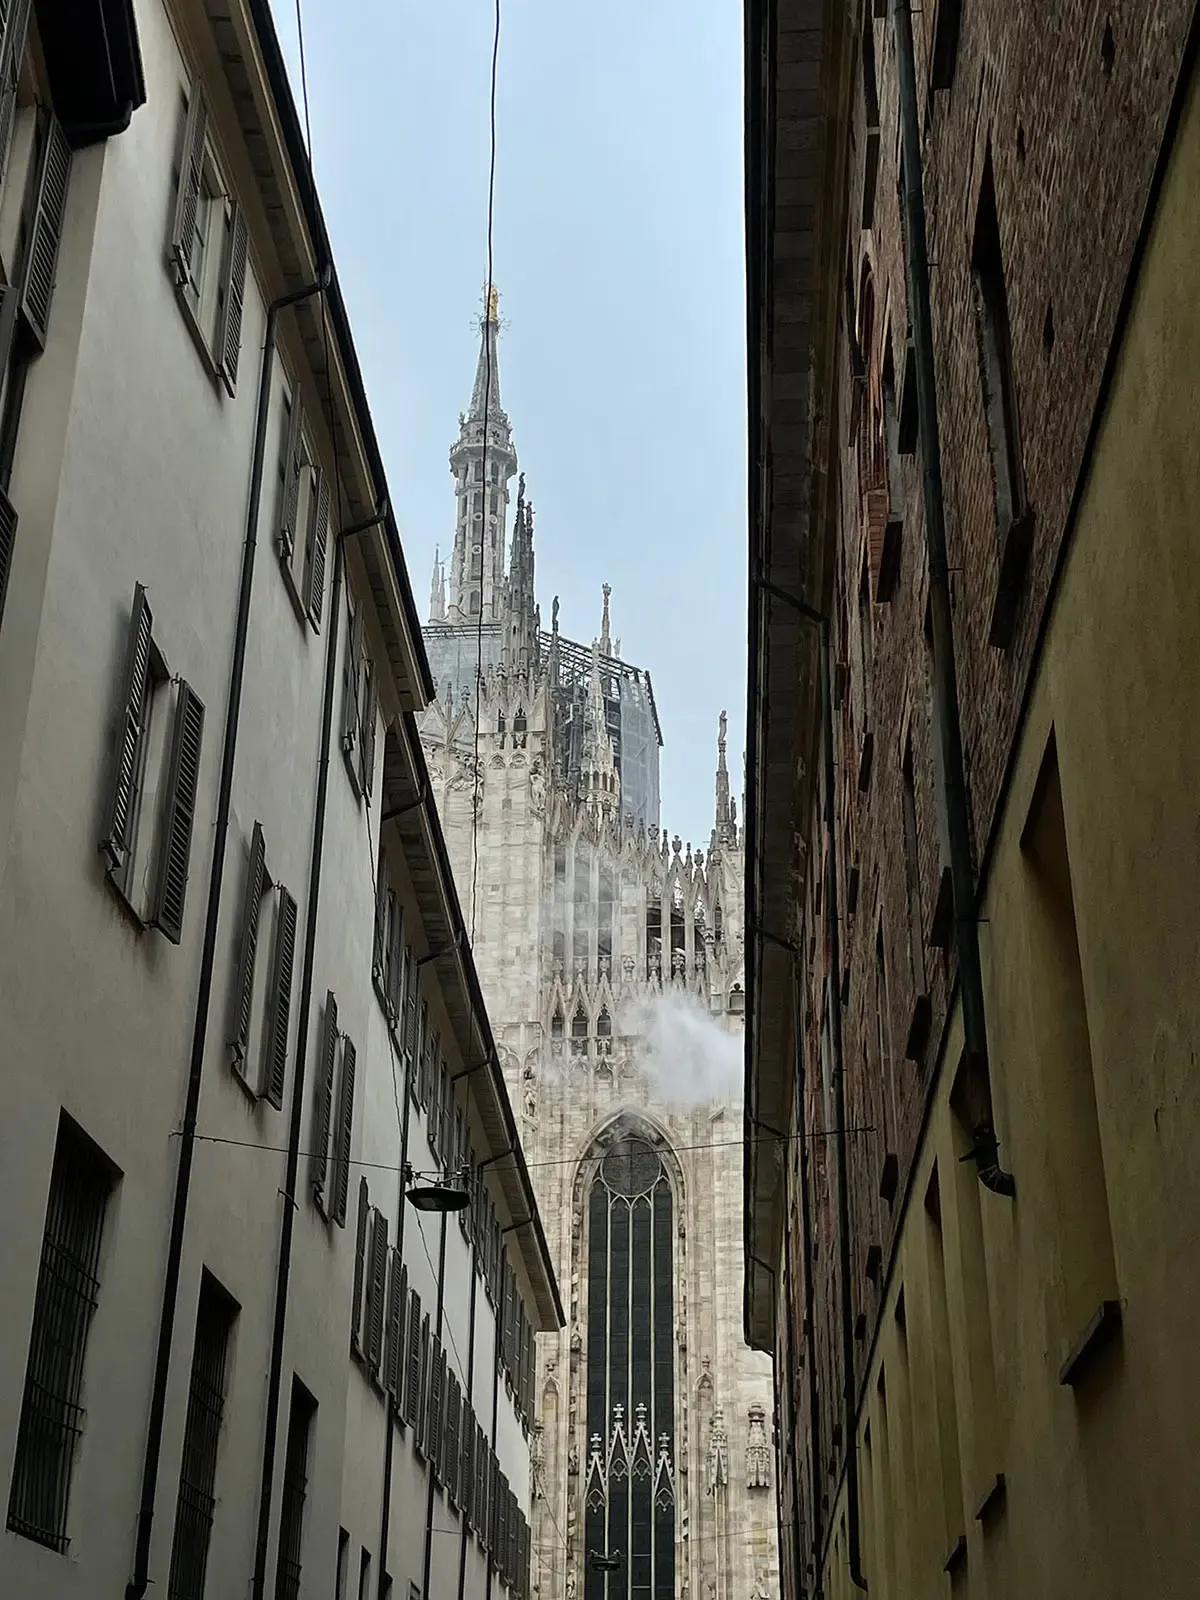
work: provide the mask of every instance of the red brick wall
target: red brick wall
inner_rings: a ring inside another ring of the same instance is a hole
[[[975,844],[983,863],[1036,646],[1191,18],[1193,0],[964,0],[954,82],[922,110],[936,364],[961,713]],[[900,460],[898,503],[904,524],[897,587],[890,602],[870,605],[865,660],[859,642],[859,578],[863,560],[861,392],[852,377],[856,306],[846,295],[834,472],[840,499],[834,657],[848,666],[849,694],[836,715],[841,911],[841,984],[848,971],[843,1030],[850,1146],[854,1310],[867,1322],[856,1348],[860,1374],[868,1356],[901,1203],[938,1054],[953,978],[953,957],[933,948],[923,952],[932,1025],[923,1063],[904,1059],[916,996],[909,940],[901,765],[907,727],[913,748],[922,929],[929,931],[940,878],[925,633],[926,579],[919,453]],[[970,256],[980,175],[989,138],[1011,324],[1012,356],[1027,496],[1036,517],[1032,554],[1012,643],[1002,652],[988,643],[999,548],[982,399]],[[816,1249],[814,1300],[816,1358],[821,1390],[821,1459],[832,1504],[842,1453],[831,1440],[842,1410],[834,1141],[822,1138],[820,1003],[829,954],[810,879],[803,944],[814,952],[808,968],[808,1119]],[[873,230],[859,231],[868,136],[860,68],[852,118],[850,214],[845,270],[857,302],[866,262],[873,278],[876,338],[890,338],[899,381],[908,321],[897,184],[898,110],[891,23],[874,22],[880,134]],[[890,1069],[877,1065],[876,936],[883,927]],[[823,871],[822,824],[815,813],[809,824],[811,871]],[[880,1180],[889,1154],[898,1165],[895,1200],[881,1199]],[[859,788],[862,738],[875,735],[870,783]],[[883,1269],[872,1286],[865,1269],[872,1245],[881,1251]],[[794,1372],[799,1416],[807,1417],[807,1382]],[[858,866],[857,909],[845,903],[850,869]],[[802,1483],[808,1484],[807,1438],[796,1442]],[[926,41],[917,25],[918,78],[924,85]],[[803,1282],[799,1237],[790,1243],[795,1281]],[[1052,306],[1053,347],[1042,336]]]

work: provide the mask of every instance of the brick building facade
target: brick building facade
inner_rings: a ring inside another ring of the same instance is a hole
[[[747,863],[747,1333],[775,1355],[784,1593],[933,1593],[946,1572],[955,1593],[1088,1593],[1184,1592],[1189,1542],[1168,1480],[1122,1503],[1114,1483],[1150,1448],[1169,1457],[1198,1416],[1164,1418],[1161,1362],[1185,1338],[1178,1305],[1160,1322],[1167,1273],[1181,1273],[1186,1236],[1165,1220],[1181,1199],[1162,1176],[1162,1107],[1189,1124],[1188,1064],[1198,1031],[1169,942],[1197,866],[1186,802],[1194,676],[1194,580],[1188,555],[1198,487],[1177,416],[1194,414],[1195,270],[1179,245],[1195,212],[1195,7],[1187,0],[1032,7],[978,0],[907,6],[750,1],[747,12],[751,571]],[[903,52],[909,36],[919,150],[903,155]],[[821,669],[828,669],[834,804],[825,806]],[[1154,1050],[1155,1072],[1132,1080],[1118,1039]],[[1197,1170],[1190,1158],[1171,1174],[1195,1206]]]

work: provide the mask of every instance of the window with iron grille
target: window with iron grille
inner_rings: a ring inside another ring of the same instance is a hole
[[[301,1580],[304,1513],[310,1441],[317,1402],[295,1377],[293,1383],[283,1481],[275,1600],[299,1600]]]
[[[60,1125],[51,1178],[7,1520],[8,1529],[60,1553],[68,1549],[67,1521],[70,1485],[77,1445],[85,1415],[80,1403],[88,1333],[98,1294],[98,1265],[106,1204],[114,1182],[115,1170],[77,1127],[64,1117]]]
[[[169,1600],[203,1600],[205,1577],[215,1506],[215,1478],[225,1396],[226,1367],[230,1337],[237,1307],[217,1282],[205,1271],[201,1283],[168,1588]]]

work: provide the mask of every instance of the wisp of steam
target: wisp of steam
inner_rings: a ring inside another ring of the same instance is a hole
[[[630,1002],[622,1014],[620,1032],[638,1037],[637,1058],[657,1099],[664,1104],[689,1107],[740,1098],[743,1078],[743,1043],[741,1034],[724,1032],[695,995],[668,991],[647,995]]]

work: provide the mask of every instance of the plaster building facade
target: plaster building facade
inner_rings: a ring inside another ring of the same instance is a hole
[[[0,11],[0,886],[0,1279],[0,1593],[40,1600],[122,1595],[475,1599],[527,1594],[534,1333],[562,1324],[553,1266],[469,948],[414,720],[433,690],[383,469],[286,71],[265,0],[15,0]],[[458,1216],[416,1209],[449,1190],[468,1203]]]
[[[746,1331],[775,1360],[784,1589],[798,1595],[1117,1597],[1192,1593],[1200,1547],[1191,1490],[1200,1411],[1196,1050],[1200,1021],[1193,967],[1197,850],[1197,458],[1193,443],[1200,333],[1195,224],[1200,193],[1200,23],[1192,0],[1094,4],[747,4],[751,584],[747,799]],[[792,1133],[786,1160],[760,1137],[767,1128]]]
[[[483,317],[477,379],[450,458],[458,509],[450,572],[436,565],[425,638],[438,695],[421,717],[421,736],[481,978],[564,1298],[567,1327],[537,1339],[532,1590],[543,1600],[601,1600],[638,1595],[668,1600],[766,1600],[777,1593],[775,1509],[770,1458],[770,1362],[746,1347],[740,1324],[742,1159],[738,1094],[743,992],[742,844],[720,731],[714,826],[708,844],[695,848],[659,827],[659,728],[650,673],[627,660],[612,633],[607,585],[598,636],[582,645],[560,631],[557,600],[544,628],[534,585],[534,515],[500,397],[495,297]],[[713,1043],[734,1072],[708,1093],[695,1087]],[[588,1564],[588,1552],[620,1554],[621,1567],[608,1575]],[[648,1072],[650,1054],[667,1058],[670,1079]],[[512,540],[504,513],[513,494]]]

